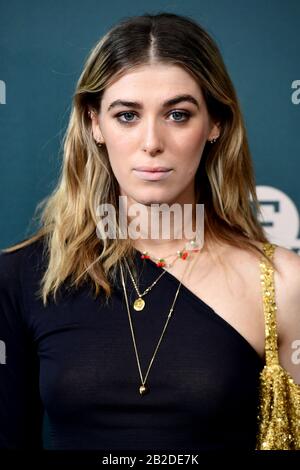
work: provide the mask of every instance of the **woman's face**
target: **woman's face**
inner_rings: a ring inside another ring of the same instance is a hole
[[[178,65],[156,64],[137,67],[128,72],[104,90],[99,115],[92,117],[94,139],[105,143],[112,169],[120,187],[120,194],[129,197],[129,201],[147,205],[154,203],[194,203],[194,179],[206,141],[219,136],[219,127],[211,120],[200,88],[192,76]],[[169,171],[161,172],[144,172],[138,167],[148,167],[152,170],[158,167],[163,167]]]

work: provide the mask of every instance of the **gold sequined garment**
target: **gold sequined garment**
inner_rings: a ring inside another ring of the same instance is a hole
[[[262,258],[260,262],[263,305],[265,320],[265,364],[260,376],[260,395],[259,414],[258,419],[259,427],[256,450],[300,450],[300,386],[296,384],[291,376],[279,363],[276,323],[276,310],[274,278],[274,270],[272,266]],[[276,245],[266,242],[263,246],[264,252],[272,259]]]

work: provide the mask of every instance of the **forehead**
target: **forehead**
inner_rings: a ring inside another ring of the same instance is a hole
[[[118,98],[138,98],[139,100],[148,98],[152,100],[156,100],[160,101],[164,98],[182,93],[183,94],[189,93],[200,99],[202,95],[201,89],[195,78],[182,67],[171,64],[151,64],[139,66],[126,71],[103,91],[102,101],[109,101]]]

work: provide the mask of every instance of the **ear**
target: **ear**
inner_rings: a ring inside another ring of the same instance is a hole
[[[92,132],[94,139],[96,142],[97,143],[104,143],[104,139],[100,128],[99,121],[99,117],[95,111],[90,109],[88,112],[88,114],[91,120],[92,124]]]
[[[220,122],[216,122],[212,121],[211,122],[210,130],[208,135],[207,140],[210,141],[213,139],[217,139],[220,135],[221,131],[221,126]]]

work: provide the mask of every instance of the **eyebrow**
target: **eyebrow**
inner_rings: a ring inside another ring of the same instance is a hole
[[[193,104],[199,109],[199,104],[198,102],[192,95],[188,94],[182,94],[174,97],[164,102],[163,103],[161,107],[166,108],[170,106],[175,105],[182,102],[189,102]],[[133,101],[127,101],[119,99],[114,101],[109,105],[109,106],[107,111],[109,111],[113,108],[118,106],[122,106],[135,108],[138,109],[142,109],[143,107],[141,103]]]

